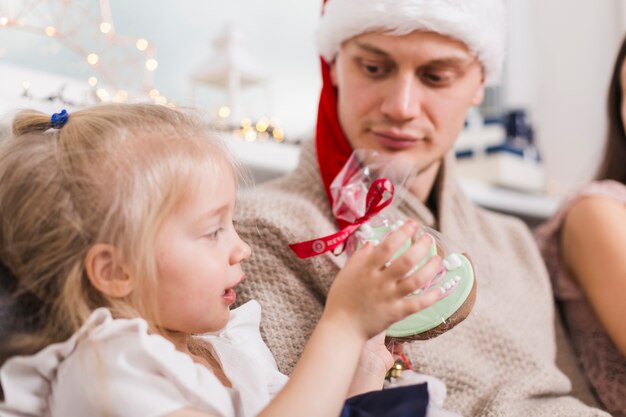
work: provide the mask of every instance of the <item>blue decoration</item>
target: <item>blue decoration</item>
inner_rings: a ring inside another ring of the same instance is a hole
[[[51,117],[51,128],[56,129],[60,129],[67,123],[69,116],[68,112],[64,109],[59,113],[54,113]]]

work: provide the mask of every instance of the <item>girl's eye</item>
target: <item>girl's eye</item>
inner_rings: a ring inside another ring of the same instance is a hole
[[[205,235],[205,237],[209,238],[209,239],[213,240],[217,239],[219,235],[224,229],[221,227]]]

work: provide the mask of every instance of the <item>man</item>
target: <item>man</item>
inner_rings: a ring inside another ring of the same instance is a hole
[[[447,333],[428,341],[407,343],[404,348],[417,372],[436,376],[447,384],[448,396],[445,407],[465,415],[605,416],[573,397],[571,381],[556,367],[555,312],[548,276],[528,228],[517,219],[485,211],[469,201],[457,184],[451,149],[464,124],[467,109],[482,102],[485,84],[498,80],[504,54],[504,8],[501,0],[329,0],[324,8],[319,35],[323,80],[315,142],[304,144],[299,167],[290,175],[262,186],[244,196],[240,204],[239,232],[253,248],[241,299],[258,298],[264,309],[262,331],[282,370],[289,373],[321,313],[328,288],[346,258],[328,253],[302,261],[289,251],[288,244],[334,233],[338,227],[331,211],[329,185],[355,148],[373,149],[395,158],[411,159],[419,174],[408,186],[410,192],[392,209],[399,218],[417,218],[424,224],[441,231],[458,246],[469,253],[477,269],[477,299],[473,310],[465,321]],[[558,351],[576,383],[576,395],[592,403],[587,388],[582,385],[568,345]]]

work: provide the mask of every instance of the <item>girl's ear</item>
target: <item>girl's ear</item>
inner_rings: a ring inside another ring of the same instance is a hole
[[[85,258],[85,264],[87,276],[94,287],[103,293],[114,298],[122,298],[128,296],[134,288],[134,283],[130,275],[119,261],[119,257],[116,248],[109,244],[99,243],[90,248]]]

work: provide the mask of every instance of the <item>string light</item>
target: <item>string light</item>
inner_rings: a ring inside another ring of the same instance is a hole
[[[145,65],[147,70],[151,71],[155,71],[158,66],[158,62],[154,59],[152,58],[147,60]]]
[[[88,78],[88,83],[91,87],[95,87],[97,85],[98,81],[99,80],[95,77],[93,76]]]
[[[100,31],[104,34],[108,34],[112,29],[112,25],[108,22],[102,22],[100,25]]]
[[[108,102],[110,97],[108,91],[102,88],[98,88],[96,92],[97,97],[103,102]]]
[[[118,90],[113,98],[114,103],[115,102],[125,102],[128,98],[128,92],[124,90]]]
[[[268,118],[264,117],[263,116],[256,124],[256,130],[259,132],[264,132],[268,129],[270,122]]]
[[[243,140],[247,142],[252,142],[256,141],[267,142],[270,138],[277,142],[281,142],[285,141],[285,134],[284,129],[272,123],[272,121],[277,121],[277,118],[262,117],[255,122],[249,117],[243,117],[237,127],[225,125],[223,121],[221,121],[212,127],[219,129],[223,129],[231,134],[234,139]],[[221,120],[227,118],[231,112],[230,107],[223,105],[218,108],[217,115]]]
[[[160,93],[158,89],[151,89],[148,94],[150,98],[155,99],[160,96]]]
[[[95,53],[89,53],[91,54],[87,55],[87,62],[91,65],[95,65],[97,64],[99,60],[99,56]]]
[[[221,106],[218,110],[218,116],[221,118],[227,118],[229,115],[230,117],[231,112],[230,108],[227,106]]]
[[[276,142],[282,142],[284,139],[285,138],[284,131],[282,128],[278,127],[274,129],[273,130],[273,135]]]
[[[13,0],[9,0],[8,9],[0,10],[0,30],[6,27],[27,32],[34,32],[39,35],[55,39],[57,43],[53,45],[51,51],[41,50],[45,56],[57,53],[61,44],[82,58],[92,67],[93,74],[98,76],[100,84],[105,85],[113,91],[128,90],[142,90],[146,92],[151,89],[154,78],[153,72],[158,66],[155,56],[155,49],[146,39],[138,37],[120,36],[115,33],[114,24],[111,19],[110,0],[89,0],[95,3],[93,7],[86,7],[78,2],[67,0],[62,1],[44,0],[29,0],[28,7],[12,7]],[[89,85],[95,87],[99,82],[94,76],[95,82],[89,81]],[[105,94],[101,92],[98,99],[106,98]],[[143,74],[142,78],[136,76],[138,72]],[[4,48],[0,48],[4,54]]]
[[[147,40],[142,38],[141,38],[136,41],[136,48],[140,51],[145,51],[148,47],[149,44]]]
[[[256,131],[251,129],[246,129],[244,135],[244,139],[249,142],[253,142],[256,138],[257,137],[257,133]]]

